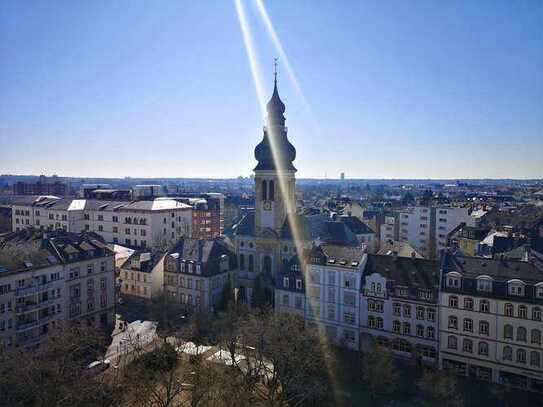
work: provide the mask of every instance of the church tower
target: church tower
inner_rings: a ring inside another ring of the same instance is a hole
[[[284,115],[285,107],[279,96],[277,85],[277,73],[275,69],[274,78],[274,88],[272,96],[266,107],[267,113],[266,124],[263,130],[263,140],[256,146],[254,154],[258,164],[254,169],[255,177],[255,231],[257,236],[268,237],[278,236],[288,213],[295,212],[296,208],[295,187],[295,175],[296,169],[292,163],[296,156],[296,151],[293,145],[288,141]]]

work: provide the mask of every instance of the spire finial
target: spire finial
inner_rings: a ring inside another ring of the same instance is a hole
[[[274,82],[276,85],[277,81],[277,67],[278,63],[277,65],[278,58],[276,58],[278,57],[274,58]]]

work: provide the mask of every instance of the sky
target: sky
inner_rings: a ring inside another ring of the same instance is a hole
[[[537,0],[421,1],[355,1],[273,0],[264,3],[298,83],[301,94],[288,75],[284,57],[278,61],[278,90],[285,104],[289,138],[297,150],[298,178],[338,178],[341,171],[351,178],[543,178],[543,1]],[[0,9],[0,173],[94,177],[233,177],[250,175],[255,165],[253,149],[262,138],[263,117],[259,105],[234,0],[179,0],[152,2],[143,0],[45,1],[3,0]],[[273,58],[279,55],[253,0],[238,0],[244,7],[255,50],[257,66],[266,98],[270,97],[273,87]]]

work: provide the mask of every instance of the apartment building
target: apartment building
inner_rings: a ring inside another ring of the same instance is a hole
[[[33,229],[26,229],[3,236],[0,240],[0,343],[4,346],[31,346],[39,344],[50,330],[66,322],[98,327],[105,327],[114,323],[115,288],[115,277],[114,254],[97,234],[75,234],[62,231],[46,232]]]
[[[439,278],[439,262],[417,258],[382,255],[369,255],[365,265],[360,296],[360,338],[362,348],[368,348],[369,344],[375,343],[391,349],[397,355],[407,358],[416,358],[426,363],[436,363],[438,359],[438,300]]]
[[[441,250],[447,248],[448,244],[448,236],[451,231],[463,223],[467,226],[475,226],[475,219],[470,216],[469,208],[451,207],[430,207],[418,206],[403,210],[398,212],[396,221],[399,223],[398,230],[399,241],[403,242],[407,242],[426,258],[438,258]]]
[[[361,248],[323,244],[308,249],[304,254],[304,260],[301,265],[297,258],[292,259],[282,271],[276,282],[275,298],[276,304],[276,312],[286,312],[303,315],[308,327],[317,329],[332,343],[339,344],[357,350],[359,341],[358,329],[360,310],[360,301],[359,294],[361,277],[367,255]],[[305,266],[305,270],[300,269]]]
[[[119,268],[120,288],[121,295],[126,298],[133,298],[145,301],[150,300],[163,292],[164,278],[164,267],[163,262],[165,253],[158,251],[140,250],[136,250],[128,256]]]
[[[538,270],[532,263],[515,261],[457,256],[447,253],[444,257],[442,264],[439,329],[441,346],[440,357],[440,367],[447,369],[452,369],[461,375],[534,390],[543,391],[542,341],[543,323],[542,319],[543,301],[543,271]]]
[[[62,229],[69,232],[78,233],[85,231],[98,233],[108,242],[121,244],[132,247],[163,247],[176,241],[183,236],[190,236],[192,231],[192,209],[189,205],[166,198],[158,198],[154,200],[122,202],[116,201],[103,201],[80,199],[63,199],[55,197],[42,196],[37,198],[31,197],[16,201],[13,205],[12,230],[15,231],[30,227],[47,230],[53,230]]]
[[[379,235],[379,250],[381,250],[383,246],[385,246],[389,241],[393,241],[397,240],[397,224],[395,216],[385,216],[383,222],[380,226]]]
[[[201,239],[183,238],[166,255],[164,259],[164,290],[169,297],[186,308],[187,311],[211,312],[221,300],[225,287],[229,285],[232,289],[235,285],[235,274],[237,267],[236,257],[234,249],[229,239],[218,237],[213,239]]]

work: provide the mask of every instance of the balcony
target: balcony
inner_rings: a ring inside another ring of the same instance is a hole
[[[54,284],[57,281],[53,281],[43,284],[37,284],[35,283],[27,285],[23,287],[17,288],[15,292],[15,297],[22,297],[39,293],[40,292],[45,291],[51,288],[53,288]]]
[[[37,327],[46,323],[50,321],[55,318],[58,314],[51,314],[41,318],[32,320],[26,321],[22,323],[18,323],[16,324],[16,328],[17,332],[23,331]]]
[[[60,296],[48,300],[42,301],[37,303],[33,301],[28,301],[24,303],[26,304],[17,305],[15,309],[17,314],[18,313],[24,313],[34,311],[54,304],[57,300],[61,298]]]

